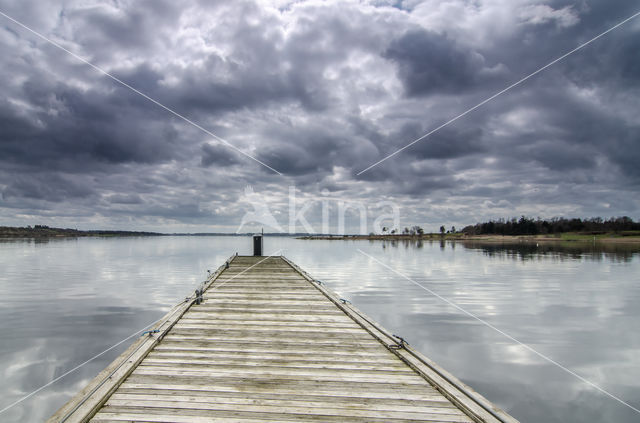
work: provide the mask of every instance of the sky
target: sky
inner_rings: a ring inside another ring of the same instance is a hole
[[[456,0],[396,1],[268,1],[94,0],[0,1],[0,11],[68,51],[64,51],[0,14],[0,226],[43,225],[89,229],[121,229],[169,232],[242,232],[264,227],[265,231],[370,232],[382,228],[418,225],[430,231],[494,219],[517,217],[640,217],[640,15],[375,166],[369,167],[640,11],[637,1]]]

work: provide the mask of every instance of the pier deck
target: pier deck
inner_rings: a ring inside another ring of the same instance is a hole
[[[497,408],[426,358],[405,346],[351,305],[342,303],[335,295],[284,257],[235,256],[210,277],[200,305],[191,300],[175,307],[156,327],[157,332],[142,337],[51,418],[49,422],[108,422],[135,421],[158,422],[288,422],[311,421],[338,422],[517,422],[513,418]]]

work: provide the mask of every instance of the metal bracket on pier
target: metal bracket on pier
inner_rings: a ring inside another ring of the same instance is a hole
[[[229,267],[229,263],[227,260],[225,263],[225,269],[228,269]]]
[[[409,343],[405,341],[405,339],[397,335],[393,334],[392,336],[400,341],[398,343],[394,345],[389,345],[389,348],[392,349],[402,349],[406,346],[404,345],[409,345]]]
[[[321,280],[315,279],[312,280],[319,285],[324,285],[324,284]]]
[[[195,301],[197,305],[201,304],[203,300],[203,289],[196,289],[195,294]]]
[[[145,334],[149,334],[149,336],[152,336],[152,334],[157,333],[161,332],[159,331],[161,330],[151,330],[147,331],[144,331],[141,335],[141,337],[145,335]]]
[[[341,304],[352,304],[349,300],[342,298],[338,299],[343,303]]]

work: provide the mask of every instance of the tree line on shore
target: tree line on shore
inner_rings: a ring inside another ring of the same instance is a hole
[[[504,235],[533,235],[556,234],[570,232],[578,232],[594,234],[612,232],[635,231],[640,231],[640,222],[634,222],[631,218],[626,216],[620,217],[613,217],[606,220],[600,217],[584,219],[576,218],[553,218],[549,220],[535,219],[523,216],[519,219],[513,218],[509,220],[499,219],[467,226],[461,231],[468,235],[483,235],[487,234]]]

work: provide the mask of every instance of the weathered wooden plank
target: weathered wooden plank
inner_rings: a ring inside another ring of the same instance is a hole
[[[176,330],[193,330],[201,333],[220,332],[226,332],[247,333],[251,332],[263,334],[272,333],[279,333],[285,336],[294,336],[298,333],[302,332],[310,334],[320,333],[340,335],[362,335],[361,328],[344,326],[339,327],[324,325],[310,325],[308,326],[288,324],[244,324],[233,322],[233,324],[228,324],[222,325],[188,321],[182,321],[174,326]],[[288,333],[295,332],[292,334]]]
[[[284,295],[276,294],[270,294],[263,292],[236,294],[226,293],[220,296],[218,291],[211,292],[204,295],[205,300],[222,300],[232,302],[237,300],[246,301],[268,302],[293,301],[297,303],[302,303],[306,304],[314,302],[319,302],[326,306],[326,300],[317,294],[310,292],[305,292],[301,293]]]
[[[119,414],[127,412],[129,416],[138,414],[137,421],[154,421],[150,418],[155,415],[168,416],[159,421],[176,421],[170,416],[178,416],[201,417],[254,418],[275,421],[310,421],[343,422],[347,419],[351,422],[388,422],[392,420],[396,422],[428,422],[439,423],[472,422],[467,416],[442,415],[434,414],[417,416],[413,418],[401,418],[357,416],[351,416],[337,415],[330,410],[326,410],[320,414],[312,414],[300,412],[296,413],[288,413],[284,410],[243,410],[239,411],[222,406],[217,410],[209,410],[204,407],[184,408],[173,408],[160,406],[156,407],[144,405],[146,406],[105,406],[104,411],[117,419]],[[125,420],[136,421],[136,417],[125,419]]]
[[[410,385],[388,382],[328,381],[321,382],[309,379],[305,380],[284,380],[276,379],[262,383],[252,383],[250,379],[230,377],[211,377],[205,376],[195,377],[172,375],[148,375],[133,373],[127,379],[122,386],[131,387],[141,387],[159,389],[198,390],[235,393],[282,395],[298,395],[302,396],[312,394],[318,396],[338,396],[348,398],[377,398],[415,400],[433,400],[435,396],[443,401],[450,402],[429,385]]]
[[[309,366],[318,365],[333,365],[331,366],[346,365],[355,367],[366,366],[392,366],[405,369],[407,366],[391,357],[385,356],[361,356],[355,361],[351,355],[333,356],[326,356],[305,354],[259,353],[241,355],[236,352],[196,352],[173,350],[161,350],[155,349],[146,357],[168,359],[172,358],[197,360],[209,360],[232,363],[234,362],[245,363],[264,363],[265,365],[280,364],[290,364],[294,365],[305,364]]]
[[[239,281],[247,283],[251,283],[254,282],[264,284],[288,282],[298,285],[303,286],[304,282],[300,280],[294,272],[266,273],[259,271],[239,272],[235,274],[232,272],[225,274],[223,278],[218,281],[218,285],[228,281]]]
[[[268,344],[284,348],[291,347],[304,347],[308,345],[317,347],[322,346],[330,348],[344,348],[345,341],[341,339],[328,338],[318,339],[311,338],[299,339],[283,340],[279,338],[273,338],[269,339],[264,337],[242,337],[228,338],[221,336],[215,336],[183,335],[170,335],[165,336],[173,341],[202,341],[208,343],[235,345],[239,343],[248,343],[260,345]],[[375,341],[365,340],[358,340],[358,345],[352,348],[363,347],[377,347]]]
[[[315,330],[312,328],[305,329],[297,328],[290,328],[285,326],[269,327],[263,327],[259,326],[253,327],[217,328],[214,326],[181,324],[176,326],[170,331],[171,335],[180,335],[184,336],[193,334],[207,338],[212,338],[216,336],[220,336],[226,339],[260,337],[272,339],[275,338],[306,340],[307,338],[315,340],[327,338],[338,340],[344,339],[369,341],[371,338],[361,331],[342,328],[339,330]]]
[[[223,280],[241,277],[248,278],[261,278],[266,279],[268,278],[277,279],[281,277],[288,277],[292,278],[296,276],[295,271],[290,271],[293,269],[279,268],[270,268],[264,267],[262,265],[239,268],[230,267],[225,274],[225,278]]]
[[[230,328],[240,326],[246,327],[263,326],[271,327],[280,326],[306,328],[327,328],[329,329],[348,328],[361,330],[361,328],[350,320],[341,320],[332,322],[314,321],[306,321],[268,320],[264,319],[258,320],[247,318],[250,316],[244,316],[244,319],[232,320],[227,320],[217,319],[215,314],[212,314],[211,319],[191,317],[184,317],[180,320],[180,324],[201,324],[211,326],[216,326],[224,330],[225,326]]]
[[[91,422],[153,422],[194,423],[248,423],[273,421],[281,423],[297,423],[304,421],[345,422],[344,418],[328,416],[307,416],[280,414],[269,415],[253,413],[231,412],[217,413],[217,416],[206,415],[199,415],[191,410],[186,412],[168,409],[157,411],[150,409],[145,409],[136,413],[137,409],[116,409],[114,413],[108,410],[94,418]],[[421,422],[444,423],[450,423],[454,420],[430,420],[424,419],[416,420],[395,419],[393,423],[414,423]],[[365,422],[388,422],[388,419],[365,418],[350,418],[349,421],[354,423]],[[471,420],[456,420],[460,422],[468,422]]]
[[[307,352],[310,355],[338,355],[349,354],[357,358],[362,355],[367,356],[374,354],[381,354],[382,352],[376,344],[362,345],[340,344],[339,349],[337,348],[335,343],[326,344],[321,344],[317,343],[312,345],[298,342],[298,343],[276,341],[246,342],[235,341],[231,342],[216,342],[212,343],[201,339],[187,339],[189,340],[166,338],[163,339],[163,345],[157,346],[158,350],[166,347],[173,349],[182,349],[206,351],[225,351],[242,353],[243,351],[252,352],[266,352],[303,353]]]
[[[460,410],[453,408],[425,407],[410,407],[403,409],[397,407],[391,410],[382,408],[373,409],[369,408],[345,407],[336,407],[323,404],[319,407],[312,404],[295,401],[289,401],[283,404],[273,404],[268,401],[231,401],[220,402],[209,401],[207,398],[192,396],[156,397],[152,395],[140,395],[123,394],[112,396],[104,407],[142,407],[199,410],[206,410],[215,412],[224,411],[237,411],[267,413],[282,413],[285,409],[287,414],[295,414],[333,416],[338,416],[348,419],[353,417],[374,418],[384,418],[392,420],[403,419],[418,420],[424,418],[439,418],[444,420],[451,419],[459,421],[459,417],[466,417]]]
[[[206,302],[196,307],[194,311],[205,311],[209,312],[218,310],[221,312],[228,310],[235,309],[247,312],[253,312],[253,310],[267,312],[270,310],[274,313],[305,312],[307,315],[320,314],[341,315],[336,310],[327,305],[317,301],[313,303],[309,302],[302,302],[276,303],[243,301],[225,302],[218,300],[204,298]]]
[[[104,411],[91,419],[91,422],[102,423],[137,422],[154,422],[165,423],[169,422],[176,423],[256,423],[265,422],[265,419],[259,417],[251,418],[218,417],[209,416],[205,417],[195,416],[177,416],[173,415],[167,416],[160,414],[147,416],[136,413],[131,413],[121,412],[115,413]],[[283,423],[294,423],[299,422],[296,420],[279,420]]]
[[[237,360],[229,359],[225,360],[216,358],[185,356],[177,357],[167,357],[154,355],[153,357],[148,356],[144,363],[149,364],[171,366],[177,364],[189,364],[194,366],[209,366],[213,368],[218,367],[231,368],[252,367],[290,369],[320,369],[337,371],[346,370],[353,371],[357,370],[370,371],[390,371],[412,373],[412,370],[406,366],[399,365],[396,363],[385,363],[375,362],[367,364],[355,363],[351,361],[317,362],[300,360],[298,361],[283,359],[277,360],[269,360],[264,358],[252,360]]]
[[[315,322],[319,324],[329,324],[334,323],[347,324],[353,326],[353,321],[343,314],[333,311],[315,310],[293,309],[262,309],[223,308],[219,309],[214,309],[209,312],[204,312],[200,309],[191,312],[188,318],[212,321],[224,320],[242,322],[249,320],[264,322],[293,322],[294,325],[300,323],[306,325]]]
[[[397,364],[397,361],[390,361],[388,357],[380,355],[366,354],[331,354],[320,351],[314,351],[310,353],[305,353],[303,349],[295,350],[290,354],[280,352],[276,350],[260,349],[254,349],[248,352],[227,348],[199,348],[195,347],[182,349],[174,348],[167,350],[160,349],[156,350],[158,357],[169,357],[173,356],[190,357],[197,359],[197,356],[218,358],[221,360],[231,360],[244,361],[259,360],[267,362],[278,361],[295,362],[299,361],[323,364],[340,363],[350,363],[368,365],[372,365]],[[302,354],[308,354],[307,358]]]
[[[221,304],[230,305],[248,305],[254,307],[259,307],[264,306],[268,307],[287,306],[303,307],[316,306],[319,308],[328,308],[326,301],[321,298],[317,297],[313,299],[297,299],[261,300],[243,299],[229,298],[229,299],[218,296],[207,294],[204,295],[206,303],[209,307]]]
[[[198,377],[202,376],[211,377],[232,377],[250,379],[257,383],[274,380],[304,380],[311,379],[315,381],[343,381],[366,382],[387,382],[391,381],[400,384],[425,386],[426,382],[415,374],[384,372],[378,372],[379,374],[368,373],[364,371],[328,371],[324,369],[267,368],[243,369],[228,369],[220,367],[197,368],[187,365],[160,366],[141,364],[133,372],[139,375],[168,375]]]
[[[310,286],[305,286],[304,283],[296,279],[286,280],[269,280],[265,282],[261,282],[254,280],[239,280],[235,279],[212,287],[208,293],[227,292],[230,294],[270,294],[274,292],[283,291],[291,294],[291,298],[295,298],[295,295],[316,295],[319,293],[313,291]]]
[[[303,403],[315,407],[322,405],[329,406],[335,404],[340,407],[351,407],[375,409],[393,409],[397,408],[409,410],[414,410],[425,407],[448,408],[457,408],[434,390],[431,396],[425,395],[418,399],[406,399],[359,397],[347,397],[332,395],[316,395],[308,392],[280,393],[229,392],[212,390],[205,387],[198,389],[171,389],[162,384],[157,387],[143,387],[146,385],[122,384],[116,394],[125,394],[167,396],[187,396],[202,397],[212,402],[263,401],[273,404],[283,404],[289,402]]]
[[[315,356],[320,357],[337,356],[341,356],[345,355],[354,357],[354,360],[360,359],[364,357],[382,356],[389,357],[374,344],[370,346],[346,345],[341,345],[339,349],[335,349],[335,344],[320,345],[292,344],[285,344],[277,342],[246,342],[212,343],[200,340],[193,340],[185,341],[168,339],[164,338],[162,343],[153,350],[160,351],[165,349],[191,351],[222,352],[232,352],[240,355],[244,353],[257,353],[270,354],[274,353],[297,354],[306,354],[311,357]]]
[[[297,361],[286,359],[271,360],[263,358],[252,360],[237,360],[229,359],[223,360],[218,358],[185,356],[177,357],[176,356],[148,355],[144,364],[160,366],[188,365],[197,369],[198,366],[206,366],[212,369],[220,367],[227,369],[259,368],[294,369],[322,369],[328,371],[396,372],[414,374],[413,370],[399,363],[385,363],[375,362],[367,364],[351,361],[341,361],[325,362],[317,361],[313,362],[303,360]]]
[[[217,318],[225,318],[224,314],[236,314],[245,316],[249,314],[254,315],[260,318],[266,318],[275,317],[279,319],[286,320],[289,318],[293,319],[302,316],[312,320],[336,318],[342,321],[349,321],[348,317],[336,310],[329,307],[317,307],[293,306],[279,307],[269,306],[255,307],[231,305],[209,305],[205,303],[193,309],[193,313],[210,313],[215,312],[215,315],[210,316]]]

